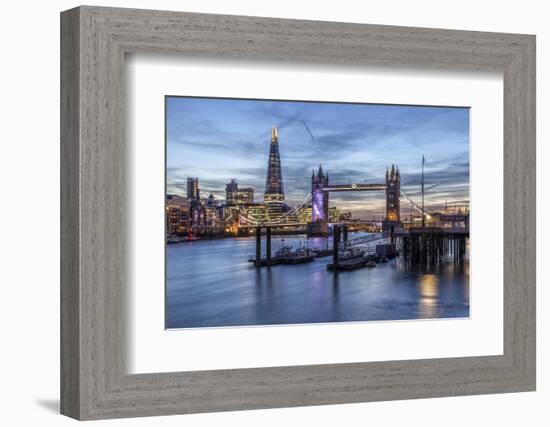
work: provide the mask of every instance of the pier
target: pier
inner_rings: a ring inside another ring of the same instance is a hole
[[[269,267],[270,266],[278,264],[279,260],[272,258],[272,250],[271,244],[272,228],[268,226],[267,227],[261,226],[256,226],[256,242],[254,263],[257,268],[265,266]],[[262,260],[262,252],[261,248],[262,238],[262,229],[265,229],[266,243],[266,257]]]
[[[333,238],[332,263],[327,264],[326,268],[330,271],[349,271],[359,269],[365,267],[372,267],[376,265],[374,255],[364,257],[365,253],[362,251],[357,255],[346,258],[342,258],[340,254],[342,250],[345,250],[353,246],[348,239],[348,229],[346,224],[334,224],[332,229],[333,231]],[[359,238],[354,240],[358,244],[360,240],[363,244],[363,238]]]
[[[458,263],[463,261],[466,253],[469,232],[468,228],[436,227],[417,227],[393,229],[389,232],[373,234],[350,239],[347,224],[332,224],[333,243],[332,248],[311,250],[307,248],[298,256],[289,251],[288,256],[272,256],[272,228],[268,226],[260,226],[256,227],[255,246],[255,257],[251,257],[249,261],[254,263],[255,267],[269,267],[282,264],[297,264],[326,256],[332,256],[332,262],[327,265],[327,269],[333,271],[346,271],[373,266],[372,262],[377,263],[384,259],[388,260],[399,256],[406,263],[416,265],[434,265],[445,261]],[[353,248],[362,247],[368,243],[375,244],[375,249],[363,256],[345,257],[345,253]],[[265,257],[262,257],[262,236],[265,236]]]
[[[272,256],[272,252],[271,241],[272,231],[271,227],[258,226],[256,229],[256,235],[255,239],[256,243],[255,248],[255,257],[250,257],[248,262],[253,262],[256,268],[265,267],[269,267],[282,264],[287,265],[296,265],[312,261],[319,255],[323,255],[322,252],[318,253],[307,248],[306,249],[292,250],[292,246],[282,246],[280,250],[276,252],[275,256]],[[265,229],[266,243],[266,257],[262,259],[262,229]]]
[[[444,212],[429,211],[424,204],[425,183],[424,178],[424,167],[425,159],[423,155],[422,159],[421,204],[414,203],[401,189],[401,174],[398,167],[394,165],[386,169],[385,182],[339,184],[329,183],[328,175],[320,165],[317,173],[312,172],[311,183],[311,191],[299,205],[282,213],[279,217],[261,221],[240,216],[238,222],[242,228],[254,229],[256,242],[255,257],[248,259],[258,267],[306,262],[324,256],[332,256],[332,263],[327,265],[327,269],[332,271],[351,270],[374,266],[379,262],[385,262],[399,256],[404,263],[414,265],[434,265],[445,261],[459,263],[463,261],[466,254],[469,235],[469,211],[448,212],[446,204]],[[379,223],[364,221],[360,224],[349,219],[338,222],[329,221],[329,195],[333,192],[385,192],[386,209],[385,216]],[[333,240],[332,249],[318,250],[293,250],[289,247],[283,247],[272,257],[271,238],[273,229],[278,234],[285,234],[293,231],[302,233],[307,232],[308,237],[328,237],[332,232]],[[411,217],[409,222],[402,222],[400,199],[402,195],[421,216],[421,220],[415,223]],[[298,212],[309,203],[311,210],[311,221],[306,222],[298,217]],[[349,239],[349,233],[357,231],[358,227],[368,227],[369,235]],[[274,202],[269,198],[282,199],[282,188],[276,187],[273,194],[269,193],[268,202]],[[265,233],[265,258],[262,258],[262,233]],[[369,254],[364,248],[370,248]]]
[[[424,227],[422,228],[413,228],[397,230],[394,236],[400,240],[403,259],[407,262],[414,264],[428,265],[432,265],[452,257],[453,262],[461,262],[464,258],[466,251],[466,240],[469,236],[469,230],[465,228]]]

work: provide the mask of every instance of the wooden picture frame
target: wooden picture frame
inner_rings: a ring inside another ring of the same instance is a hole
[[[535,390],[535,36],[507,34],[262,18],[83,6],[61,13],[61,413],[79,420],[300,406],[476,394]],[[235,58],[354,65],[412,66],[456,70],[490,70],[504,73],[504,320],[503,355],[416,360],[128,375],[125,369],[125,288],[127,275],[125,226],[125,161],[124,62],[126,53],[157,53],[201,57]]]

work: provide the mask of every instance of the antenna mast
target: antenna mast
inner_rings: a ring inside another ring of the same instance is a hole
[[[424,198],[424,169],[425,159],[423,154],[422,157],[422,179],[421,183],[422,203],[422,209],[421,207],[422,213],[422,228],[426,227],[425,226],[425,217]]]

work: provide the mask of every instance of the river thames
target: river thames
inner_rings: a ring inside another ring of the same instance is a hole
[[[432,268],[406,267],[397,259],[385,264],[377,264],[376,268],[334,273],[326,270],[326,264],[332,261],[330,257],[318,258],[311,262],[298,265],[283,265],[257,269],[247,259],[255,252],[255,240],[251,238],[228,238],[167,245],[166,328],[183,328],[318,323],[356,321],[395,320],[469,317],[469,263],[444,263]],[[274,253],[282,243],[296,247],[306,244],[305,236],[274,236],[272,244]],[[328,245],[326,238],[309,238],[309,247],[324,248]]]

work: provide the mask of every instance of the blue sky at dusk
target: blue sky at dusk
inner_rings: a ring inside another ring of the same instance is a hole
[[[168,97],[166,101],[167,147],[167,191],[171,194],[185,195],[187,177],[198,177],[202,198],[212,193],[218,199],[225,199],[225,185],[234,177],[242,187],[255,187],[255,202],[262,202],[266,177],[271,130],[272,126],[277,126],[286,201],[291,206],[299,203],[310,190],[312,169],[317,170],[320,163],[329,173],[331,184],[384,182],[386,167],[396,163],[401,171],[402,190],[415,201],[420,201],[421,161],[423,153],[426,157],[425,172],[426,187],[439,184],[426,193],[426,208],[431,209],[443,209],[444,203],[463,202],[469,200],[469,109],[457,108],[307,102]],[[330,195],[330,205],[345,211],[351,210],[356,217],[380,216],[384,214],[384,193],[334,193]],[[409,203],[402,198],[402,215],[412,213]]]

